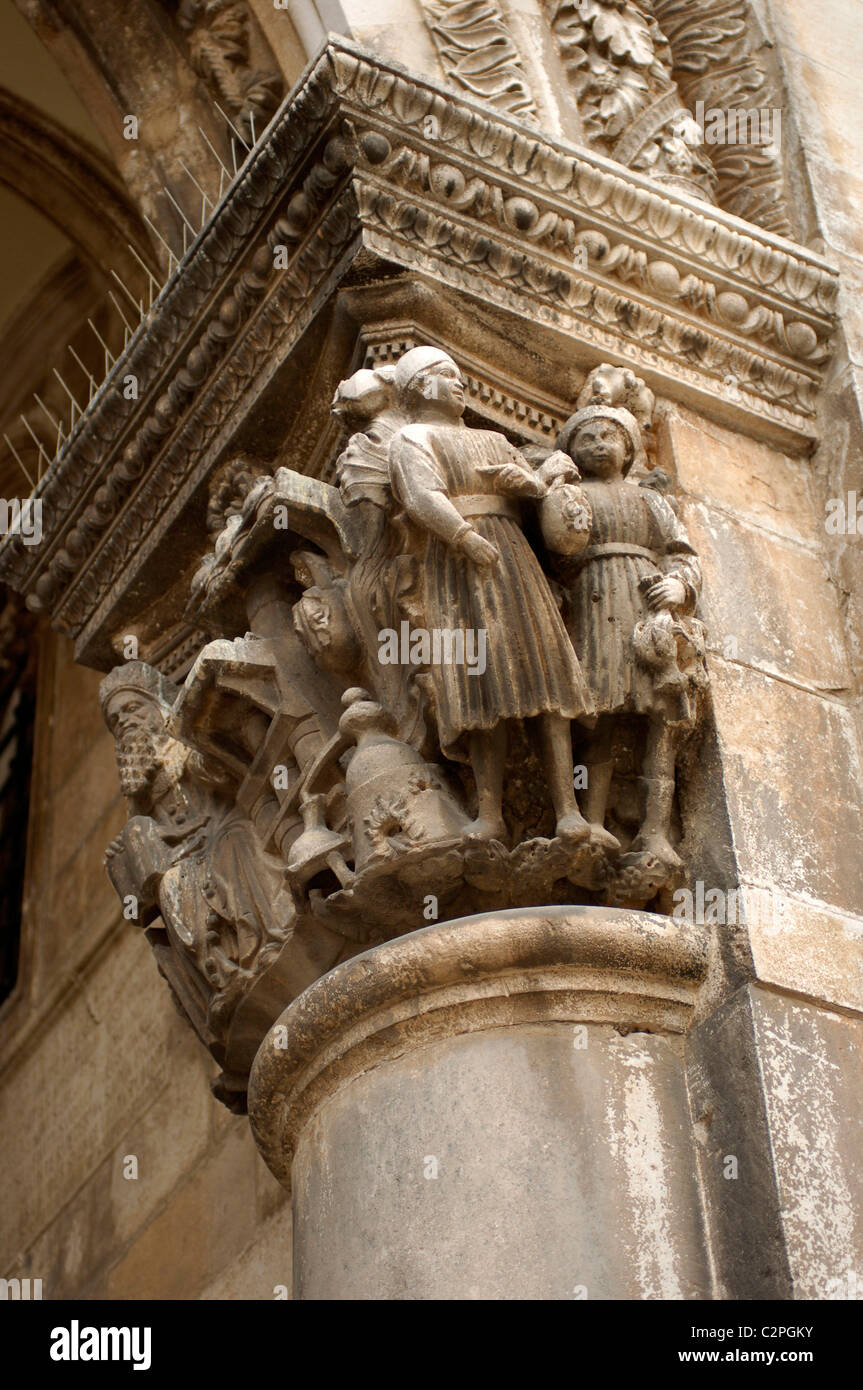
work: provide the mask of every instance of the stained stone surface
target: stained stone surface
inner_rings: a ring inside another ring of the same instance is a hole
[[[300,1138],[294,1169],[295,1235],[295,1297],[303,1299],[697,1299],[709,1296],[710,1280],[697,1202],[679,1043],[636,1031],[624,1037],[612,1027],[589,1025],[584,1050],[575,1050],[570,1024],[525,1025],[458,1036],[380,1065],[328,1100]]]
[[[394,1298],[705,1298],[711,1287],[697,1190],[680,1032],[687,1027],[707,962],[699,932],[649,914],[590,908],[492,914],[432,927],[372,950],[330,973],[286,1011],[261,1047],[252,1078],[249,1117],[269,1167],[293,1187],[296,1297],[305,1299]]]

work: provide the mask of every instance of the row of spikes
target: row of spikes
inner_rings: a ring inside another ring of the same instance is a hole
[[[107,300],[122,325],[124,351],[183,260],[191,244],[200,234],[240,171],[242,165],[257,143],[253,112],[249,116],[251,143],[244,138],[219,104],[213,104],[228,127],[232,169],[228,168],[207,135],[199,126],[198,131],[218,165],[219,185],[215,201],[210,197],[182,160],[178,162],[201,196],[200,224],[197,228],[168,188],[162,186],[162,192],[179,215],[182,239],[182,252],[175,251],[146,214],[144,219],[155,237],[168,254],[167,270],[164,281],[160,282],[133,247],[127,243],[128,249],[145,274],[148,288],[145,298],[137,298],[113,268],[109,273],[122,295],[121,300],[113,289],[108,292]],[[8,435],[2,434],[8,449],[30,483],[32,497],[60,453],[64,443],[100,389],[120,354],[112,351],[89,315],[86,321],[104,354],[104,369],[101,380],[97,379],[70,343],[65,350],[86,378],[88,397],[83,405],[56,366],[51,368],[53,374],[69,401],[69,428],[50,411],[38,393],[33,393],[37,406],[48,422],[56,442],[52,456],[24,414],[19,417],[37,449],[37,476],[35,480]],[[238,160],[238,145],[244,152]]]

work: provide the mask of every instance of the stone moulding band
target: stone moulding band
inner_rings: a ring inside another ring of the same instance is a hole
[[[252,1068],[249,1091],[249,1114],[255,1139],[270,1170],[288,1185],[294,1149],[306,1121],[327,1098],[359,1073],[386,1062],[387,1058],[450,1036],[508,1026],[559,1022],[609,1024],[627,1030],[682,1034],[688,1028],[708,965],[708,944],[704,933],[679,920],[637,911],[568,905],[487,913],[424,928],[376,947],[327,973],[286,1009],[262,1043]]]

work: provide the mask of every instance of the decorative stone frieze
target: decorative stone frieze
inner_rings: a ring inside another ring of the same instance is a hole
[[[182,1009],[224,1069],[218,1094],[239,1105],[251,1057],[273,1012],[324,970],[365,945],[414,931],[421,923],[520,905],[590,903],[667,911],[683,873],[675,801],[677,756],[698,728],[706,682],[704,630],[695,613],[701,581],[699,562],[675,511],[646,468],[654,394],[628,370],[606,363],[591,372],[555,442],[517,448],[500,431],[465,425],[466,385],[456,361],[440,348],[417,345],[387,364],[361,369],[339,384],[331,410],[351,431],[328,483],[285,466],[270,473],[242,454],[213,475],[207,519],[211,545],[190,582],[186,622],[211,634],[179,689],[144,661],[118,665],[101,684],[102,709],[114,739],[131,820],[109,850],[108,870],[129,917],[146,930]]]
[[[282,78],[269,51],[265,54],[272,66],[260,69],[254,65],[250,30],[254,22],[246,0],[179,0],[176,9],[176,21],[187,46],[191,66],[236,123],[242,137],[249,138],[257,121],[259,130],[273,112],[285,90]],[[261,36],[256,47],[266,47]]]
[[[600,150],[627,166],[650,175],[657,183],[677,188],[712,202],[717,179],[704,145],[703,133],[685,106],[671,72],[671,52],[650,5],[639,0],[551,0],[549,18],[586,131]]]

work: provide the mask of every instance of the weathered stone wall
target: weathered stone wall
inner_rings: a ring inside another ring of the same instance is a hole
[[[95,693],[99,678],[73,664],[69,642],[46,633],[40,667],[34,780],[22,962],[18,988],[0,1012],[0,1127],[5,1192],[0,1207],[0,1266],[4,1275],[42,1278],[44,1298],[273,1298],[276,1285],[291,1285],[290,1222],[283,1192],[259,1158],[245,1118],[231,1115],[209,1093],[214,1066],[175,1009],[139,929],[124,920],[102,864],[105,847],[126,818],[117,786],[112,741],[103,726]],[[137,1158],[138,1179],[125,1178],[128,1155]]]
[[[863,191],[863,109],[860,101],[859,76],[863,59],[863,29],[854,0],[823,0],[817,5],[798,5],[792,0],[770,0],[769,16],[784,70],[786,86],[801,135],[804,162],[816,218],[811,243],[824,251],[840,270],[841,349],[834,366],[832,388],[824,398],[819,448],[812,464],[823,508],[828,498],[844,498],[855,489],[858,500],[863,497],[863,317],[863,233],[857,211]],[[843,606],[858,701],[863,668],[863,546],[859,530],[849,534],[823,534],[823,550]]]
[[[709,627],[716,747],[732,867],[721,862],[721,823],[703,785],[689,832],[694,879],[725,890],[732,882],[750,887],[751,919],[717,926],[715,988],[704,997],[704,1020],[688,1042],[691,1099],[719,1297],[835,1298],[863,1265],[863,1124],[855,1097],[863,1038],[863,800],[857,681],[841,590],[826,560],[823,500],[808,460],[790,458],[672,408],[661,445],[665,463],[676,476],[687,528],[705,563],[703,612]],[[738,1160],[736,1179],[723,1171],[730,1155]]]

